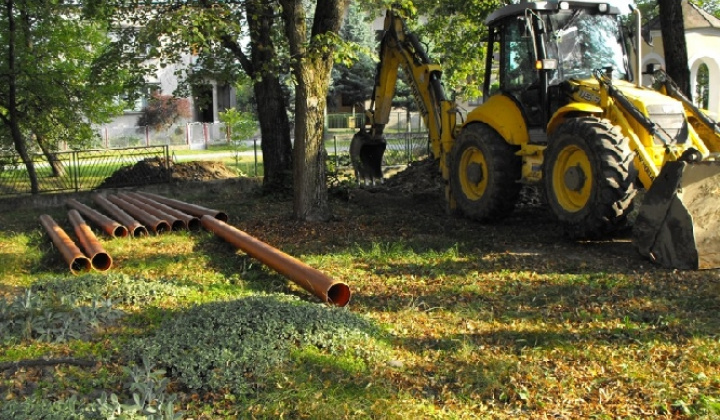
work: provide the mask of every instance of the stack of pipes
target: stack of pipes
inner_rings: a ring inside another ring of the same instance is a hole
[[[228,224],[228,216],[225,212],[145,192],[136,193],[128,192],[108,195],[93,194],[92,199],[107,215],[73,199],[67,200],[66,205],[70,208],[68,216],[84,253],[57,224],[47,214],[40,217],[42,224],[70,267],[71,272],[75,273],[93,268],[103,272],[111,267],[112,260],[83,219],[84,215],[111,238],[147,236],[149,231],[159,234],[182,229],[198,230],[201,226],[283,275],[328,304],[344,306],[349,302],[351,294],[347,285],[334,279],[298,260]]]

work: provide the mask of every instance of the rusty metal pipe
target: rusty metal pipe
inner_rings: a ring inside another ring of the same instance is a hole
[[[89,271],[91,268],[91,262],[81,251],[78,247],[61,227],[47,214],[40,215],[40,223],[47,232],[56,248],[59,250],[64,260],[68,263],[70,271],[75,274],[81,271]]]
[[[128,194],[120,193],[116,196],[127,202],[156,217],[161,220],[165,220],[170,226],[172,231],[176,231],[186,229],[187,225],[184,220],[182,220],[159,209],[149,205],[146,203],[136,199]]]
[[[157,217],[126,201],[116,196],[111,195],[107,197],[108,200],[138,220],[157,234],[160,234],[171,230],[170,224],[165,220]]]
[[[117,237],[126,237],[129,233],[128,229],[120,223],[87,206],[74,199],[68,199],[66,202],[66,206],[76,210],[98,226],[109,236],[114,238]]]
[[[162,203],[161,203],[143,195],[136,193],[126,193],[131,197],[143,202],[162,211],[179,219],[184,221],[189,230],[199,230],[201,227],[200,219],[197,217],[186,213]]]
[[[335,280],[316,269],[293,257],[267,244],[228,224],[209,215],[205,215],[200,218],[202,226],[246,253],[252,257],[257,259],[323,300],[324,302],[343,307],[349,302],[351,295],[349,287],[344,283]]]
[[[92,200],[120,222],[130,231],[133,237],[146,236],[148,235],[148,230],[137,220],[103,196],[98,194],[92,195]]]
[[[154,200],[194,216],[201,217],[205,215],[209,215],[224,222],[228,222],[228,215],[224,212],[217,210],[169,198],[164,197],[153,193],[141,192],[141,194]]]
[[[93,268],[99,271],[107,271],[112,265],[112,259],[100,243],[90,228],[80,214],[75,208],[68,211],[68,218],[74,229],[75,234],[81,246],[85,253],[89,258]]]

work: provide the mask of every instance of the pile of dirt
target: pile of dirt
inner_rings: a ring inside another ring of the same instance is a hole
[[[438,161],[431,158],[418,161],[411,162],[405,169],[397,173],[386,179],[383,185],[390,192],[405,194],[418,194],[425,195],[425,194],[442,196],[444,189],[444,182],[440,173]]]
[[[196,161],[177,163],[159,158],[147,158],[132,165],[123,167],[119,169],[103,181],[98,188],[115,188],[129,186],[145,185],[162,182],[173,181],[204,181],[234,178],[238,175],[230,169],[226,167],[224,163],[215,161]]]
[[[444,200],[445,194],[445,184],[440,173],[439,164],[437,160],[430,158],[424,160],[412,162],[403,170],[396,173],[385,180],[384,184],[375,188],[391,194],[395,194],[410,195],[417,198],[427,197],[426,198],[436,197]],[[538,186],[534,186],[524,185],[520,191],[520,195],[516,204],[517,208],[538,207],[543,204],[542,192],[542,188]]]
[[[238,176],[237,173],[226,167],[224,163],[217,161],[193,161],[182,163],[175,163],[171,165],[171,175],[172,179],[186,181],[186,180],[201,181],[234,178]]]

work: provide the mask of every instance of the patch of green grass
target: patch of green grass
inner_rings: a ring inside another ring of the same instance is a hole
[[[67,209],[53,207],[14,209],[0,213],[0,290],[5,310],[0,317],[0,361],[70,358],[98,360],[93,368],[76,366],[36,367],[0,372],[0,417],[14,413],[61,418],[92,410],[156,409],[145,398],[137,408],[132,394],[148,388],[156,401],[170,402],[177,415],[195,418],[384,418],[388,419],[535,418],[713,418],[718,416],[720,361],[718,306],[720,279],[715,271],[685,272],[658,269],[639,259],[629,244],[621,241],[606,246],[569,243],[539,216],[523,214],[493,227],[449,216],[412,198],[393,206],[380,203],[364,206],[348,198],[331,201],[337,219],[327,223],[300,223],[291,219],[291,197],[261,196],[208,184],[207,188],[169,189],[173,197],[229,212],[231,224],[350,286],[353,295],[347,308],[330,308],[299,286],[208,232],[178,232],[141,238],[110,239],[99,236],[115,263],[109,272],[72,275],[37,223],[39,213],[63,216]],[[42,333],[67,321],[78,336]],[[27,311],[14,303],[29,290],[37,297]],[[107,301],[115,317],[104,316],[97,305]],[[35,328],[24,334],[18,323],[27,322]]]

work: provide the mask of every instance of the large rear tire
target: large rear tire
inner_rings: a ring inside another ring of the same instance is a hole
[[[622,133],[619,127],[612,125],[609,121],[591,117],[581,117],[571,119],[561,125],[553,135],[545,152],[543,171],[544,184],[548,205],[559,221],[563,223],[569,236],[578,239],[586,239],[597,238],[608,235],[625,227],[633,205],[633,199],[636,193],[635,182],[636,172],[628,139]]]
[[[493,129],[486,124],[476,123],[463,128],[451,151],[450,174],[450,186],[459,210],[468,217],[481,221],[494,221],[508,216],[513,210],[517,201],[521,187],[519,182],[521,174],[521,158],[515,154],[519,148],[509,144]]]

